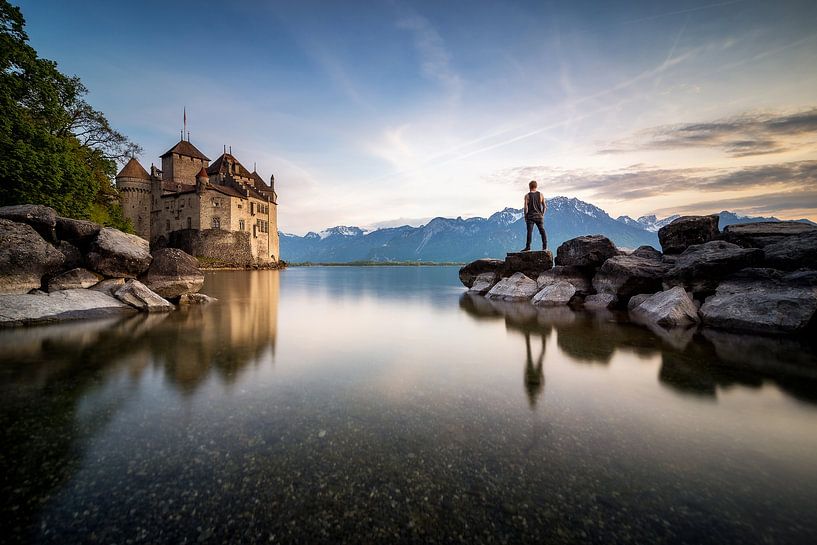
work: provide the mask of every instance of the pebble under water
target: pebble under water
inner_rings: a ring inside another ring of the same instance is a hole
[[[817,533],[817,348],[803,341],[717,332],[648,330],[612,313],[578,313],[567,308],[537,309],[526,303],[497,303],[465,294],[454,267],[315,267],[273,271],[223,271],[207,273],[204,291],[220,302],[170,313],[0,331],[0,478],[2,542],[19,543],[529,543],[810,543]]]

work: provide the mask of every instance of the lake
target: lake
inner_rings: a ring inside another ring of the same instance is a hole
[[[167,314],[0,331],[0,425],[3,539],[7,542],[44,543],[462,542],[469,543],[807,543],[817,535],[817,349],[800,341],[715,332],[651,331],[610,312],[589,314],[467,297],[452,267],[317,267],[272,271],[208,271],[203,291],[220,302]]]

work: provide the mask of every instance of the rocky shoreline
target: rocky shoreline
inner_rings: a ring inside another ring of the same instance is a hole
[[[204,284],[204,277],[195,258],[178,249],[166,248],[151,252],[147,241],[137,236],[86,221],[60,217],[49,207],[38,205],[0,206],[0,327],[10,327],[88,318],[99,318],[139,312],[166,312],[174,310],[179,305],[204,304],[215,300],[198,292]]]
[[[662,252],[647,245],[628,253],[620,250],[603,235],[588,235],[566,241],[558,248],[555,263],[551,251],[509,253],[505,260],[481,259],[460,268],[459,277],[470,294],[501,301],[528,301],[539,307],[568,306],[593,310],[625,310],[633,321],[666,329],[704,327],[764,334],[809,334],[817,330],[817,226],[798,222],[766,222],[730,225],[721,232],[718,228],[718,216],[682,216],[658,231]]]

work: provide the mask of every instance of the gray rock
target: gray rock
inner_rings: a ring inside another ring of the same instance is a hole
[[[134,309],[101,292],[83,289],[60,290],[54,293],[39,295],[0,295],[0,326],[5,327],[57,322],[67,320],[95,318],[103,318],[134,313]]]
[[[84,263],[84,259],[79,249],[72,244],[66,241],[60,241],[60,242],[57,248],[64,256],[64,262],[62,267],[66,270],[83,267]]]
[[[757,248],[764,248],[769,245],[781,242],[791,237],[817,232],[817,226],[802,222],[788,221],[762,222],[730,225],[725,227],[721,236],[722,240],[744,247]]]
[[[711,215],[707,216],[682,216],[658,230],[658,237],[664,254],[680,254],[690,246],[702,244],[717,239],[720,233],[718,226],[719,220],[719,215]]]
[[[547,285],[533,296],[532,303],[537,306],[556,306],[567,305],[576,293],[576,288],[569,282],[561,280],[555,283]]]
[[[634,295],[661,291],[663,278],[669,269],[670,265],[652,257],[640,257],[632,254],[611,257],[601,267],[593,279],[593,286],[597,293],[614,293],[622,303]]]
[[[702,244],[691,246],[680,255],[671,269],[667,272],[663,284],[665,289],[681,285],[685,290],[693,292],[696,296],[713,293],[720,282],[729,276],[742,269],[759,265],[763,259],[763,251],[759,249],[743,248],[724,241],[713,241]]]
[[[549,270],[544,272],[537,277],[537,283],[540,288],[562,281],[569,282],[576,290],[576,294],[583,297],[594,293],[592,282],[592,276],[586,268],[578,267],[571,267],[558,265]]]
[[[109,277],[116,277],[133,278],[137,277],[148,269],[152,259],[147,241],[135,235],[127,234],[115,229],[105,227],[101,229],[97,236],[90,245],[90,250],[86,257],[91,269]]]
[[[505,262],[500,272],[501,277],[509,277],[516,273],[521,273],[530,278],[536,278],[542,273],[553,267],[553,259],[550,251],[530,251],[526,252],[521,252],[507,253]]]
[[[467,292],[472,294],[483,295],[491,289],[496,282],[497,278],[496,274],[492,272],[486,272],[478,275],[474,281],[471,287]]]
[[[17,205],[0,207],[0,219],[4,219],[29,225],[46,240],[50,242],[56,242],[55,229],[57,215],[53,208],[41,205],[36,205],[27,204],[23,205]]]
[[[148,312],[164,312],[171,311],[175,309],[174,305],[149,289],[143,284],[137,280],[130,279],[125,284],[114,293],[114,297],[127,304],[137,309]]]
[[[84,220],[79,220],[68,218],[56,217],[56,234],[58,239],[74,243],[83,246],[87,243],[90,243],[98,234],[102,227],[98,224]]]
[[[745,269],[719,284],[715,294],[706,299],[700,310],[704,324],[717,328],[765,333],[789,333],[802,331],[813,325],[817,311],[817,271],[798,272],[786,274],[779,270],[761,269]]]
[[[776,269],[792,271],[799,269],[817,269],[817,229],[811,231],[783,238],[779,241],[766,245],[764,249],[765,258],[764,265]]]
[[[495,273],[498,277],[500,269],[504,266],[504,261],[496,259],[478,259],[466,265],[459,270],[459,277],[461,281],[466,287],[471,288],[477,276],[483,273],[490,272]]]
[[[48,291],[52,292],[69,289],[82,289],[89,288],[99,283],[103,278],[102,276],[82,268],[75,268],[60,274],[52,278],[48,282]]]
[[[192,293],[190,294],[185,294],[180,296],[178,302],[179,305],[204,305],[219,301],[217,299],[204,294],[198,293]]]
[[[669,290],[653,294],[630,311],[632,316],[638,321],[656,323],[665,327],[689,326],[699,322],[698,313],[694,302],[682,287],[674,287]]]
[[[617,305],[617,299],[615,295],[610,293],[602,293],[600,294],[594,294],[587,297],[584,302],[584,307],[591,309],[610,309]]]
[[[41,287],[43,275],[58,271],[62,267],[65,259],[63,254],[46,241],[29,225],[6,220],[0,218],[0,294],[19,293],[24,294],[30,290]]]
[[[557,250],[557,254],[556,263],[561,266],[570,266],[594,268],[598,268],[608,259],[620,253],[613,243],[606,237],[599,235],[588,235],[574,238],[566,241],[559,246]]]
[[[518,272],[507,278],[502,279],[487,292],[486,297],[490,299],[513,301],[529,300],[536,294],[539,289],[536,282],[526,276],[522,272]]]
[[[631,255],[644,258],[661,260],[662,256],[662,253],[656,249],[651,246],[647,245],[643,245],[638,248],[629,255]]]
[[[102,292],[107,294],[113,297],[115,292],[119,289],[125,284],[126,280],[123,278],[114,278],[110,279],[103,280],[88,289]]]
[[[198,261],[193,257],[179,249],[171,248],[156,250],[153,254],[153,259],[147,271],[140,279],[148,288],[164,298],[171,298],[199,291],[204,284],[204,276],[198,267]]]
[[[631,311],[645,300],[652,296],[652,294],[638,294],[631,297],[627,305],[628,311]]]

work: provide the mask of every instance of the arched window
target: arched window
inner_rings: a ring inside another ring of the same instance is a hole
[[[187,229],[192,229],[192,219],[191,217],[187,217]]]
[[[212,228],[215,229],[220,229],[220,218],[216,217],[213,217],[212,220]]]

